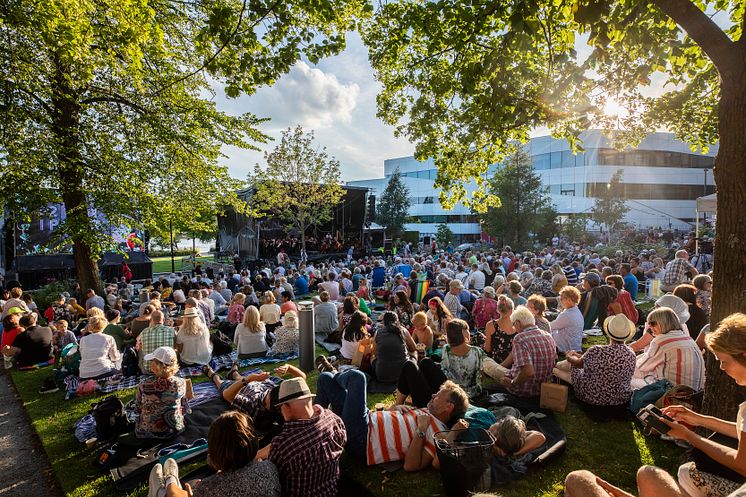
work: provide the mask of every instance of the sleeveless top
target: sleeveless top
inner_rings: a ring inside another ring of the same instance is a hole
[[[508,357],[512,349],[512,341],[516,334],[507,334],[500,329],[497,320],[492,319],[492,322],[494,327],[494,331],[491,337],[492,351],[488,354],[498,363],[500,363]]]

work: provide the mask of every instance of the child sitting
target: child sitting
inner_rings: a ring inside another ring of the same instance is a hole
[[[712,278],[706,274],[701,274],[693,277],[692,284],[697,288],[696,297],[696,303],[705,313],[709,318],[711,306]]]
[[[246,300],[246,295],[240,292],[238,292],[232,297],[228,313],[227,320],[231,325],[236,325],[242,321],[244,315],[245,309],[244,305]]]

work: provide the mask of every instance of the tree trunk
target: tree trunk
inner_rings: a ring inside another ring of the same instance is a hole
[[[714,332],[720,320],[735,312],[746,312],[746,251],[744,247],[746,240],[746,227],[742,207],[746,201],[746,82],[743,69],[723,77],[721,85],[721,99],[719,105],[719,118],[720,142],[713,175],[717,186],[717,220],[714,247],[714,278],[712,301],[711,328]],[[734,421],[738,406],[746,397],[746,389],[738,387],[734,381],[719,369],[719,364],[711,352],[706,352],[706,382],[703,412],[730,421]],[[745,62],[742,58],[739,67],[744,68]]]
[[[52,129],[57,141],[59,164],[59,186],[66,211],[66,222],[72,243],[77,277],[83,292],[90,288],[101,294],[102,288],[92,242],[90,238],[94,232],[88,212],[88,206],[83,187],[83,162],[80,152],[80,146],[78,133],[80,106],[75,99],[75,93],[70,85],[69,74],[57,59],[55,60],[56,70],[52,100],[54,112]]]

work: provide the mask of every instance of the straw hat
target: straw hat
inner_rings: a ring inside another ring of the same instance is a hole
[[[625,342],[635,335],[636,331],[636,327],[634,323],[627,318],[624,314],[616,314],[605,319],[603,326],[604,331],[609,338],[618,341]]]

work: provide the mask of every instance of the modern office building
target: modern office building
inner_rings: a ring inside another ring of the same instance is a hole
[[[558,212],[562,215],[589,212],[595,201],[594,196],[601,188],[605,188],[616,171],[621,169],[625,195],[629,209],[625,221],[641,228],[650,226],[677,229],[693,229],[696,215],[696,198],[715,192],[712,170],[718,145],[711,146],[706,154],[693,152],[687,144],[675,139],[672,133],[650,133],[637,148],[620,151],[613,148],[609,139],[600,131],[593,130],[581,134],[584,152],[573,154],[567,141],[545,136],[533,138],[525,145],[535,170],[549,189],[550,196]],[[349,182],[350,185],[366,187],[379,199],[392,175],[398,168],[411,196],[410,220],[405,229],[419,231],[421,235],[434,235],[439,224],[447,223],[459,242],[480,239],[481,231],[477,218],[462,204],[447,212],[439,204],[439,190],[433,187],[436,172],[432,159],[420,163],[411,156],[384,160],[384,178]],[[477,187],[473,183],[466,186],[470,193]],[[493,174],[497,167],[491,166],[489,174]]]

